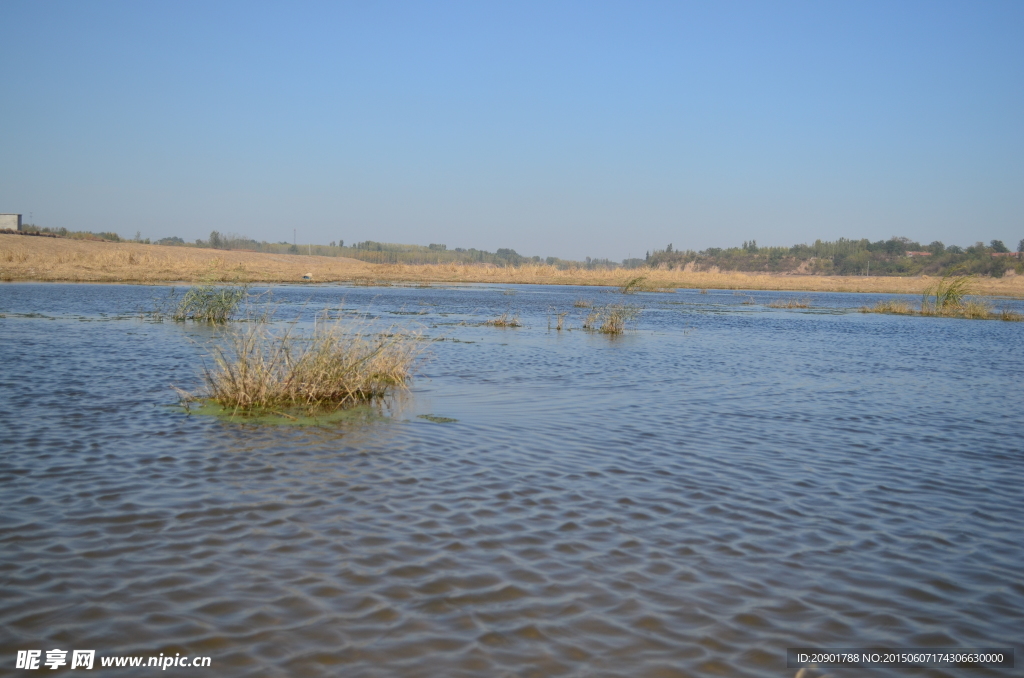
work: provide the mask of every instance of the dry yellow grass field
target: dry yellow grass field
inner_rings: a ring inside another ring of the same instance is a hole
[[[131,283],[196,282],[301,282],[305,274],[311,274],[312,282],[401,283],[479,282],[505,284],[538,284],[619,286],[641,274],[648,288],[676,288],[854,292],[920,294],[936,281],[928,277],[877,277],[698,272],[675,270],[647,270],[643,271],[560,269],[545,264],[503,268],[486,265],[441,264],[437,265],[406,265],[374,264],[346,258],[275,254],[124,243],[116,243],[0,234],[0,280],[14,281],[127,282]],[[1010,274],[1003,278],[980,278],[972,286],[977,294],[1024,298],[1024,277]]]
[[[154,283],[173,281],[196,282],[274,282],[301,281],[305,274],[311,273],[315,281],[348,280],[368,276],[374,265],[348,258],[316,257],[125,243],[118,243],[0,234],[0,280],[15,280]]]

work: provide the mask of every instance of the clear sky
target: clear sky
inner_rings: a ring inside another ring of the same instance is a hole
[[[497,249],[568,258],[642,256],[648,248],[730,246],[752,238],[765,245],[850,237],[887,238],[894,235],[963,245],[998,238],[1013,246],[1024,236],[1024,1],[602,2],[187,2],[0,0],[0,212],[21,212],[43,226],[196,239],[215,229],[264,239],[314,242],[371,240]]]

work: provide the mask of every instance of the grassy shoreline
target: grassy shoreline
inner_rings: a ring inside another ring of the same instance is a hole
[[[885,277],[760,274],[733,272],[694,272],[678,270],[612,270],[560,269],[543,264],[504,268],[487,265],[438,264],[430,265],[376,264],[340,257],[271,254],[234,250],[219,250],[127,243],[116,243],[0,234],[0,281],[17,281],[157,284],[170,282],[199,283],[301,283],[307,274],[311,282],[339,282],[368,285],[398,283],[473,283],[573,285],[621,287],[641,273],[651,288],[665,288],[920,294],[936,282],[934,277]],[[1003,278],[979,278],[975,284],[975,294],[1024,298],[1024,276],[1007,275]]]

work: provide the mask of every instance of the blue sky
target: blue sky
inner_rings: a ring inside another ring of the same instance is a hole
[[[937,239],[958,245],[999,238],[1014,246],[1024,235],[1024,7],[1023,2],[304,2],[39,2],[0,0],[0,78],[5,96],[0,115],[0,212],[22,212],[40,225],[194,239],[215,229],[265,239],[322,242],[371,240],[483,248],[511,247],[527,255],[622,258],[671,243],[678,249],[736,245],[752,238],[764,246],[845,237]]]

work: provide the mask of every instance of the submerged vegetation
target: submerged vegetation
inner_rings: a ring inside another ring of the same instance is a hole
[[[417,334],[404,332],[371,332],[345,327],[336,322],[317,321],[311,334],[296,334],[290,329],[277,333],[264,324],[255,324],[245,330],[229,333],[226,343],[213,350],[214,365],[204,370],[205,392],[184,398],[212,401],[225,409],[243,413],[269,412],[291,416],[278,410],[329,411],[379,400],[406,386],[421,350]]]
[[[240,305],[248,297],[248,287],[227,288],[206,285],[191,288],[186,292],[178,303],[172,314],[173,319],[177,321],[190,320],[221,324],[227,322],[234,314]]]
[[[423,414],[416,417],[434,423],[442,424],[449,423],[454,423],[458,421],[457,419],[449,417],[438,416],[429,414]]]
[[[810,299],[804,298],[806,299],[778,299],[774,300],[768,304],[768,307],[773,308],[791,309],[794,308],[810,308]]]

